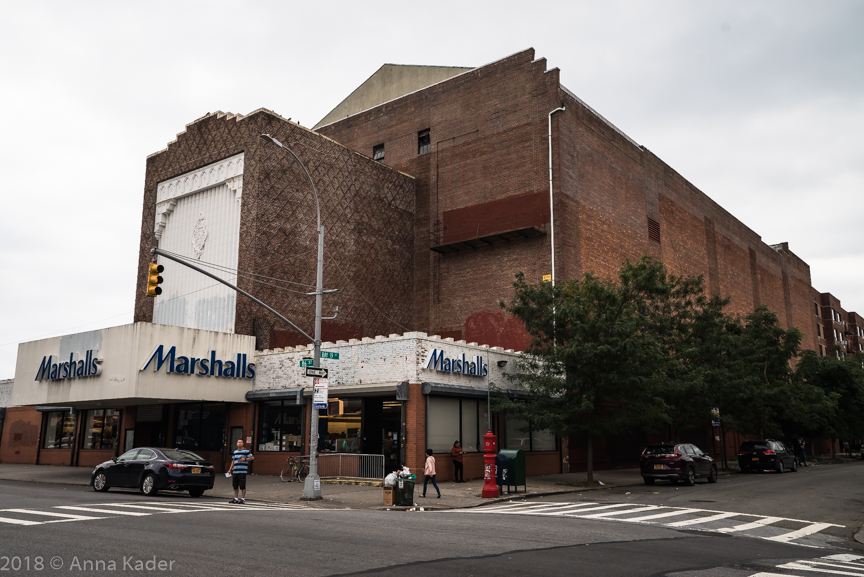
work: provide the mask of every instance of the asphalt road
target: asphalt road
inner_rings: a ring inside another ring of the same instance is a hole
[[[864,466],[842,465],[806,469],[796,474],[723,477],[716,485],[701,484],[691,488],[663,485],[594,492],[465,511],[418,512],[335,510],[256,504],[232,506],[221,500],[170,495],[148,499],[130,490],[98,494],[83,487],[0,482],[0,575],[262,575],[430,575],[600,575],[604,576],[747,577],[762,574],[785,575],[864,575],[864,548],[850,538],[861,507],[856,492]],[[823,528],[787,543],[770,540],[797,530],[800,524],[774,518],[792,519],[844,526]],[[760,515],[771,520],[769,524],[751,523],[748,517],[732,516],[708,524],[695,509]],[[645,522],[620,522],[630,517],[669,515]],[[694,526],[668,527],[681,519],[695,522]],[[720,529],[745,525],[749,529],[725,533]],[[602,514],[638,510],[643,511],[596,518]]]

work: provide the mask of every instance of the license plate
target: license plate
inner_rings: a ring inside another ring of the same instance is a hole
[[[654,469],[660,469],[662,470],[664,466],[661,464],[655,464],[654,467]]]
[[[753,457],[752,460],[754,461],[758,461],[761,459],[758,457]]]
[[[193,474],[196,474],[201,473],[201,468],[193,468],[192,471]]]

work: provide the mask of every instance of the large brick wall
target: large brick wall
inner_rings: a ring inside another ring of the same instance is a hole
[[[340,289],[338,294],[325,296],[325,317],[339,307],[339,318],[323,326],[323,338],[335,340],[346,334],[387,334],[412,328],[414,179],[263,109],[245,117],[215,113],[193,122],[164,150],[148,157],[145,177],[135,321],[151,321],[153,302],[144,296],[150,249],[158,244],[153,231],[157,184],[235,154],[245,152],[238,268],[265,282],[255,282],[249,275],[241,276],[237,284],[274,308],[311,335],[314,329],[314,298],[304,295],[314,289],[316,268],[316,205],[305,173],[289,154],[259,139],[267,132],[292,149],[306,165],[319,194],[325,237],[324,287]],[[282,346],[306,343],[305,339],[254,303],[238,295],[235,333],[256,335],[258,348],[267,348],[273,338]],[[281,278],[291,283],[272,281],[263,277]]]
[[[8,407],[3,424],[3,433],[0,439],[0,462],[7,463],[15,463],[36,464],[42,418],[42,413],[37,412],[34,407]],[[65,454],[67,462],[70,454],[70,450],[60,451]]]
[[[549,229],[544,236],[443,255],[429,249],[450,231],[435,235],[450,214],[466,215],[487,203],[494,203],[496,215],[501,201],[548,192],[547,114],[564,102],[566,109],[553,115],[556,270],[558,279],[576,278],[589,271],[604,277],[614,277],[625,259],[636,260],[647,253],[661,258],[673,274],[704,275],[709,292],[732,297],[731,311],[743,314],[764,303],[777,314],[783,326],[797,326],[804,334],[804,346],[814,346],[809,267],[783,244],[771,246],[643,146],[637,144],[559,84],[558,69],[546,70],[545,59],[534,60],[534,50],[527,50],[318,129],[320,133],[367,154],[376,144],[385,144],[385,163],[417,177],[415,227],[415,329],[519,349],[526,336],[507,326],[508,320],[498,312],[497,302],[511,296],[513,275],[520,271],[535,282],[551,269]],[[429,128],[432,151],[418,155],[417,132]],[[660,225],[660,243],[649,238],[649,218]]]

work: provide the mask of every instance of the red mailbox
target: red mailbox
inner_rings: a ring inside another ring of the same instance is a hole
[[[484,444],[484,484],[481,495],[484,499],[499,496],[498,488],[496,482],[496,467],[495,463],[497,450],[497,437],[490,431],[483,436]]]

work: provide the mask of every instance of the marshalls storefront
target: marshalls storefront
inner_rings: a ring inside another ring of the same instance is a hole
[[[165,446],[189,448],[224,469],[230,447],[242,437],[256,454],[253,473],[278,474],[289,455],[308,454],[313,379],[305,377],[301,362],[311,358],[312,346],[255,351],[255,337],[146,323],[123,326],[20,344],[12,396],[0,439],[0,460],[9,463],[31,463],[90,467],[136,446]],[[499,437],[499,447],[525,450],[529,474],[558,473],[563,469],[560,443],[546,432],[533,430],[525,423],[488,415],[488,383],[505,384],[504,372],[517,360],[514,352],[417,333],[324,343],[322,365],[329,370],[328,410],[320,410],[318,452],[383,455],[386,470],[405,464],[413,470],[421,469],[426,448],[442,453],[438,458],[438,472],[443,481],[453,477],[449,453],[454,441],[460,440],[465,450],[465,473],[468,478],[482,477],[481,439],[490,426]]]

